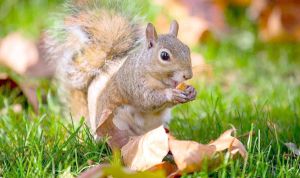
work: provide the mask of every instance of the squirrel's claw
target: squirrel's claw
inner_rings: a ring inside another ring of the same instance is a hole
[[[183,91],[177,89],[173,89],[173,102],[176,103],[184,103],[188,101],[188,97],[186,93]]]
[[[187,96],[189,100],[190,101],[194,100],[196,98],[197,92],[193,86],[189,85],[188,85],[185,91],[187,94]]]
[[[170,101],[175,104],[184,103],[194,100],[197,94],[196,90],[195,89],[195,88],[189,85],[184,91],[179,90],[177,89],[173,89],[171,90],[171,94]]]

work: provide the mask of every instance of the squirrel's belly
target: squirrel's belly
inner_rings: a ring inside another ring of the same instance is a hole
[[[125,106],[119,107],[116,111],[116,113],[113,120],[114,124],[121,130],[126,130],[129,132],[130,136],[136,136],[141,135],[149,131],[158,127],[171,119],[171,110],[172,109],[168,108],[162,111],[154,113],[150,112],[148,113],[144,113],[138,112],[133,106],[127,105],[123,105]]]

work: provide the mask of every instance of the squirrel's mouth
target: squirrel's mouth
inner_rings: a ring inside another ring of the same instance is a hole
[[[172,79],[169,79],[162,82],[168,87],[172,88],[176,88],[176,87],[179,83],[179,82]]]
[[[179,83],[180,82],[174,81],[176,80],[171,80],[172,84],[172,87],[175,88],[176,88]]]

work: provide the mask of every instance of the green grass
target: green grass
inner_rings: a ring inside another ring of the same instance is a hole
[[[59,6],[56,6],[58,2],[63,2],[63,0],[0,0],[0,27],[1,25],[0,33],[0,37],[14,31],[19,31],[32,38],[36,37],[40,34],[41,30],[49,24],[47,20],[52,14],[50,13],[59,8]]]
[[[174,120],[170,124],[171,131],[179,138],[184,139],[195,140],[205,144],[216,138],[223,132],[233,126],[237,129],[237,136],[253,131],[255,135],[240,137],[249,152],[249,159],[245,162],[241,159],[224,161],[220,168],[212,172],[199,172],[183,177],[300,177],[300,157],[294,156],[283,144],[287,142],[292,142],[300,146],[300,44],[286,44],[280,43],[274,44],[262,43],[257,40],[255,26],[243,18],[236,22],[232,19],[235,13],[243,14],[243,10],[228,11],[229,22],[236,27],[235,31],[228,37],[220,42],[209,42],[204,45],[195,46],[193,50],[203,54],[206,60],[212,67],[213,75],[212,79],[195,79],[193,83],[198,92],[197,99],[190,103],[176,107],[173,113]],[[34,114],[32,108],[26,102],[18,89],[11,91],[4,87],[0,87],[0,177],[54,177],[68,174],[77,175],[89,167],[89,162],[93,160],[94,164],[110,160],[111,152],[104,140],[97,143],[93,140],[84,122],[73,123],[71,117],[62,116],[58,102],[55,86],[49,87],[51,81],[42,81],[42,86],[39,90],[40,101],[43,100],[40,94],[47,93],[46,101],[40,106],[38,115]],[[1,8],[15,2],[7,18],[0,18],[0,36],[4,35],[11,31],[20,30],[20,29],[31,36],[37,35],[46,24],[43,17],[56,8],[55,2],[34,0],[28,1],[0,1]],[[20,113],[13,112],[13,105],[22,103],[23,109]]]
[[[220,44],[211,44],[204,47],[201,50],[206,57],[214,60],[208,60],[212,65],[215,76],[212,82],[194,81],[199,93],[196,101],[183,106],[177,107],[174,112],[174,116],[175,120],[171,123],[171,129],[177,137],[184,139],[190,139],[205,143],[217,137],[225,130],[234,126],[238,131],[238,135],[242,135],[251,131],[255,133],[252,137],[242,137],[241,140],[247,147],[249,154],[249,158],[245,165],[242,161],[225,163],[223,168],[213,173],[200,173],[195,175],[226,177],[299,177],[300,158],[289,154],[290,153],[283,143],[292,142],[300,145],[300,114],[299,59],[293,55],[298,55],[299,47],[289,44],[272,45],[268,44],[257,44],[257,48],[248,51],[244,51],[237,48],[230,38],[230,42],[224,42]]]

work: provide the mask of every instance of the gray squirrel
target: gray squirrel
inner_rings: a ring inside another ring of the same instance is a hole
[[[188,85],[183,91],[175,88],[178,84],[193,77],[189,47],[177,39],[178,29],[178,22],[172,21],[169,33],[158,35],[153,25],[149,23],[144,28],[142,21],[130,12],[128,4],[136,1],[104,0],[92,0],[69,3],[66,16],[61,17],[62,22],[53,30],[57,34],[62,34],[59,38],[49,32],[44,39],[43,46],[47,59],[55,61],[57,68],[57,75],[64,91],[67,103],[73,116],[78,117],[84,116],[88,121],[93,133],[97,135],[97,128],[108,116],[104,111],[113,111],[113,122],[120,130],[126,130],[131,135],[140,135],[159,126],[170,119],[170,108],[175,105],[195,100],[196,92],[194,88]]]

